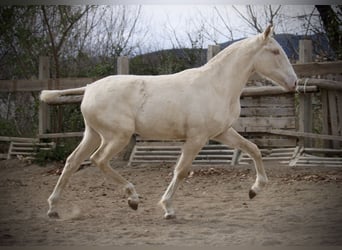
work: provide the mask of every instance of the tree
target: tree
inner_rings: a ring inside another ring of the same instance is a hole
[[[54,63],[55,67],[55,78],[60,78],[60,61],[61,51],[71,32],[73,27],[89,10],[90,6],[83,7],[61,6],[51,6],[48,8],[45,6],[41,6],[44,24],[46,27],[50,43],[50,48]]]
[[[84,63],[85,59],[89,61],[88,70],[86,70],[89,74],[86,76],[96,76],[100,77],[116,73],[116,62],[118,57],[123,55],[130,56],[136,55],[139,51],[144,41],[148,36],[148,27],[146,23],[140,22],[142,15],[142,10],[141,6],[113,5],[115,6],[104,6],[98,7],[98,14],[99,18],[96,22],[96,29],[92,30],[89,36],[89,40],[82,53],[78,54],[81,63]],[[86,66],[82,68],[87,68]]]
[[[259,33],[262,33],[265,28],[269,23],[273,24],[277,18],[282,6],[280,5],[276,6],[268,5],[264,5],[262,9],[258,6],[247,5],[246,8],[246,14],[243,14],[236,6],[232,6],[235,10],[244,21],[252,28]]]
[[[103,23],[102,28],[105,34],[100,42],[105,49],[102,53],[108,54],[114,57],[117,57],[123,55],[130,55],[139,45],[142,40],[138,39],[135,34],[139,33],[138,28],[138,22],[141,16],[141,6],[128,8],[127,6],[117,6],[108,10],[107,11],[107,18],[103,19]],[[147,35],[145,30],[141,32],[145,34],[140,35]]]
[[[5,79],[20,78],[28,79],[37,74],[38,72],[38,55],[46,52],[47,47],[46,44],[46,40],[41,34],[41,25],[39,20],[35,18],[39,10],[39,8],[35,6],[4,6],[0,8],[0,65],[1,69],[0,74],[0,78]]]
[[[29,79],[38,75],[38,54],[47,52],[46,41],[41,35],[41,26],[39,21],[35,17],[40,8],[34,6],[4,6],[0,8],[0,75],[0,79]],[[1,109],[0,116],[0,129],[2,135],[9,135],[32,136],[37,123],[37,107],[34,100],[38,97],[33,93],[2,93],[0,97],[0,105]]]
[[[174,73],[190,68],[197,67],[203,64],[203,58],[205,53],[203,53],[204,43],[204,29],[202,26],[193,28],[188,30],[181,34],[170,22],[165,26],[165,35],[167,35],[173,47],[173,50],[164,50],[159,53],[155,53],[155,55],[158,55],[157,66],[157,70],[159,74],[167,74]],[[194,20],[189,20],[190,23]]]
[[[81,72],[86,72],[94,75],[86,75],[101,77],[97,72],[102,72],[103,76],[114,71],[116,56],[123,54],[127,55],[134,53],[134,49],[138,47],[140,40],[135,35],[139,27],[138,19],[141,14],[141,9],[129,6],[6,6],[0,6],[0,79],[26,79],[37,78],[39,55],[47,55],[52,58],[51,69],[51,76],[55,78],[70,76],[79,77]],[[35,113],[38,101],[38,93],[24,93],[29,96],[15,98],[19,94],[1,96],[0,107],[6,111],[0,114],[0,124],[2,119],[13,121],[13,127],[17,127],[17,132],[23,136],[28,131],[35,133],[33,128],[26,124],[38,124],[31,119],[36,118]],[[103,70],[103,63],[110,61],[108,69]],[[57,130],[61,129],[61,121],[59,121]],[[91,70],[94,68],[101,68],[98,70]],[[111,18],[108,19],[110,12]]]
[[[337,59],[341,60],[342,58],[342,28],[341,30],[342,22],[342,5],[337,5],[334,9],[332,6],[328,5],[315,5],[319,13],[330,44],[331,48],[335,51],[336,57]]]

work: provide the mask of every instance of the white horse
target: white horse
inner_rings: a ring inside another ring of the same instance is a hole
[[[180,139],[185,140],[180,157],[175,167],[172,180],[160,201],[165,213],[165,218],[175,218],[175,212],[172,206],[172,199],[181,181],[187,176],[193,160],[197,154],[209,139],[214,140],[246,152],[253,158],[256,170],[256,180],[249,192],[249,197],[253,198],[264,187],[268,180],[263,166],[261,154],[257,146],[241,136],[232,128],[232,124],[238,119],[240,112],[240,95],[249,77],[255,72],[277,83],[289,91],[295,91],[297,77],[286,55],[280,45],[271,37],[272,29],[270,25],[263,33],[235,43],[223,50],[206,64],[198,68],[189,69],[175,74],[154,76],[118,75],[106,77],[82,88],[63,90],[42,91],[41,100],[47,102],[52,101],[62,95],[75,94],[84,94],[81,109],[85,123],[85,130],[83,140],[67,159],[64,169],[48,201],[49,205],[48,216],[53,217],[58,217],[56,206],[62,191],[72,173],[76,171],[82,161],[89,157],[91,161],[116,183],[123,185],[128,195],[128,204],[133,209],[138,209],[139,197],[133,185],[111,168],[109,162],[112,157],[126,146],[134,132],[144,138],[163,139]]]

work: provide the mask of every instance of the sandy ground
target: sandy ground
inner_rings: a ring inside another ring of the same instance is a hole
[[[268,163],[266,167],[270,182],[265,191],[252,200],[248,199],[248,191],[254,180],[254,166],[202,168],[196,167],[192,177],[187,179],[177,192],[174,203],[178,217],[173,220],[163,220],[163,212],[157,204],[172,176],[172,166],[141,166],[127,167],[123,162],[114,162],[113,167],[135,184],[138,192],[143,198],[139,208],[136,212],[128,208],[126,198],[123,191],[104,177],[97,167],[87,167],[74,174],[69,185],[63,194],[59,208],[61,219],[50,219],[46,216],[47,208],[47,199],[59,176],[53,173],[58,164],[51,164],[45,167],[24,163],[17,160],[0,161],[0,246],[31,246],[50,245],[54,246],[73,245],[173,245],[192,246],[213,245],[217,246],[234,245],[311,245],[342,245],[342,169],[324,168],[291,168]]]

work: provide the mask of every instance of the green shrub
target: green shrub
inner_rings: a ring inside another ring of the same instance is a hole
[[[15,126],[14,122],[9,120],[3,119],[0,118],[0,136],[18,136],[18,133]]]
[[[56,162],[60,162],[64,163],[67,158],[75,148],[77,143],[76,144],[76,140],[70,140],[62,143],[57,143],[56,147],[51,150],[41,150],[37,147],[37,152],[35,156],[34,163],[35,163],[42,166],[46,165],[46,163]]]

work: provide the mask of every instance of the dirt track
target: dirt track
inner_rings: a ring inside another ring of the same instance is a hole
[[[63,194],[60,204],[61,219],[53,220],[47,218],[47,199],[58,179],[58,175],[51,174],[57,165],[43,167],[25,164],[16,160],[0,161],[0,245],[146,245],[188,245],[192,246],[207,245],[342,245],[342,169],[323,168],[319,169],[311,169],[280,167],[269,163],[266,167],[270,182],[265,191],[253,200],[249,200],[248,191],[254,180],[254,171],[253,166],[217,168],[196,168],[192,177],[187,179],[177,192],[174,203],[177,214],[176,220],[164,220],[162,211],[157,204],[171,178],[172,168],[165,166],[138,166],[127,168],[124,163],[117,162],[113,164],[114,168],[136,185],[137,190],[143,198],[138,211],[129,210],[123,191],[105,179],[97,167],[88,167],[79,171],[72,177],[71,182]]]

